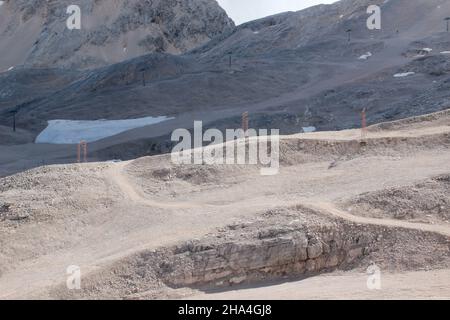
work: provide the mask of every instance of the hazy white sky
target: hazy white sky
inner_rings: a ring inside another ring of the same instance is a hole
[[[337,0],[217,0],[221,6],[225,9],[230,17],[234,20],[236,24],[240,24],[244,22],[286,11],[296,11],[315,5],[323,3],[327,4],[335,2]]]

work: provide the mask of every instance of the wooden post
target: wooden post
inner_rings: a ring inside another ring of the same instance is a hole
[[[77,163],[80,163],[81,161],[81,144],[80,142],[77,146]]]
[[[84,156],[83,159],[84,157],[84,162],[87,162],[87,142],[84,142],[83,144],[83,148]]]
[[[77,162],[80,163],[81,163],[81,160],[83,154],[83,162],[87,162],[87,142],[85,141],[80,141],[80,142],[77,146]]]
[[[244,130],[244,136],[247,137],[248,137],[249,123],[249,114],[248,112],[244,112],[242,115],[242,127],[241,125],[243,132]]]
[[[366,112],[366,108],[364,108],[361,113],[361,138],[362,142],[365,142],[367,135],[367,121]]]

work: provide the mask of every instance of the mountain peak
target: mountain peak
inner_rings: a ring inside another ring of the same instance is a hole
[[[70,30],[67,26],[67,21],[73,13],[68,9],[72,2],[68,0],[6,0],[0,8],[0,43],[3,48],[9,48],[0,59],[0,70],[22,65],[44,67],[55,66],[81,68],[90,68],[119,62],[145,54],[155,52],[164,52],[174,54],[180,54],[202,44],[224,32],[231,30],[235,25],[215,0],[84,0],[76,2],[80,9],[80,29]]]

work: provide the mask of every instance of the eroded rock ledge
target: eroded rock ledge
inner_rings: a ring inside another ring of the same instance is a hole
[[[442,236],[413,230],[397,229],[387,229],[383,227],[353,224],[300,206],[268,211],[249,221],[244,221],[228,226],[197,240],[189,241],[173,247],[145,251],[117,262],[107,269],[83,279],[83,291],[69,291],[62,286],[52,291],[51,296],[62,298],[158,298],[171,296],[167,292],[180,288],[207,290],[209,286],[217,288],[289,277],[293,279],[317,274],[338,269],[348,270],[357,267],[367,268],[372,261],[384,268],[403,268],[408,265],[414,268],[450,265],[449,240]],[[408,252],[411,243],[422,243],[415,247],[413,252]],[[436,248],[432,254],[427,248],[432,245]]]

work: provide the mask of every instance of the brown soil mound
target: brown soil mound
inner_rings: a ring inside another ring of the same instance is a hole
[[[443,175],[414,185],[392,188],[375,192],[364,193],[348,202],[343,205],[349,211],[356,215],[384,218],[388,217],[398,219],[432,223],[437,222],[443,222],[450,223],[450,175]]]

